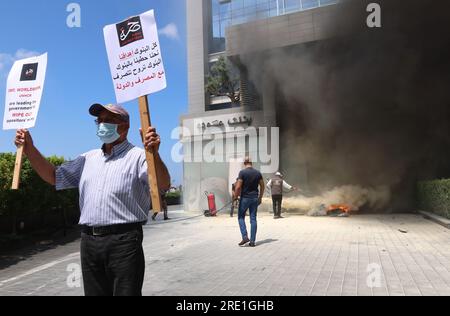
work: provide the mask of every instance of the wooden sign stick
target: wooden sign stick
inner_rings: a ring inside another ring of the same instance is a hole
[[[148,168],[148,175],[150,187],[151,194],[152,208],[155,213],[159,213],[162,209],[161,204],[161,196],[159,192],[158,177],[155,163],[156,157],[156,153],[151,150],[149,151],[146,150],[146,157]],[[144,97],[139,97],[139,109],[143,134],[145,135],[148,129],[151,125],[151,121],[150,114],[148,98],[147,96],[142,96]]]
[[[24,150],[24,146],[22,145],[17,147],[16,159],[15,164],[13,178],[12,186],[12,190],[17,190],[19,189],[20,181],[20,175],[22,167],[23,154]]]

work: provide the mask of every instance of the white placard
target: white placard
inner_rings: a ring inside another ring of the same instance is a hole
[[[3,130],[18,129],[24,129],[31,128],[35,126],[40,105],[45,80],[47,64],[47,53],[40,56],[20,60],[15,62],[9,74],[7,81],[5,108],[3,126]]]
[[[120,23],[109,25],[104,28],[104,34],[107,51],[117,102],[122,103],[130,101],[149,94],[157,92],[167,87],[165,71],[158,37],[158,32],[153,10],[152,10],[138,16],[132,17]]]

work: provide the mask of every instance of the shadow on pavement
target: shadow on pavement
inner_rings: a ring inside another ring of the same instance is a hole
[[[80,239],[80,229],[77,225],[73,227],[67,228],[65,233],[62,229],[52,233],[39,233],[31,234],[18,241],[4,244],[0,244],[0,271],[15,265],[36,255],[71,243],[79,239]],[[169,206],[169,217],[173,219],[169,221],[164,221],[161,214],[154,223],[150,218],[148,224],[143,228],[150,228],[154,225],[166,224],[188,220],[197,217],[190,214],[185,214],[183,210],[183,205],[178,205],[174,206]]]
[[[0,249],[0,270],[2,270],[17,264],[22,261],[29,259],[37,254],[63,246],[73,242],[80,238],[80,231],[78,227],[67,229],[65,236],[62,230],[58,231],[50,236],[32,236],[19,243],[7,246],[3,245]]]
[[[256,242],[256,246],[262,246],[260,245],[271,243],[276,242],[279,240],[277,239],[267,239],[265,240],[261,240],[263,241]]]

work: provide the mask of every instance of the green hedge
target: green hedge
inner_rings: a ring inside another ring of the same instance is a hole
[[[428,181],[420,182],[418,186],[418,194],[419,204],[422,210],[432,212],[439,215],[450,219],[450,179],[445,180],[440,180]]]
[[[168,205],[178,205],[182,203],[182,198],[180,190],[175,192],[170,192],[166,194],[166,201]]]
[[[71,224],[79,214],[78,199],[78,194],[77,190],[73,190],[57,192],[53,186],[47,184],[34,172],[28,159],[24,159],[21,175],[20,184],[20,189],[16,191],[10,190],[15,161],[15,154],[5,153],[0,153],[0,234],[15,233],[20,222],[24,222],[26,229],[31,230],[43,229],[47,225],[51,225],[56,222],[61,222],[61,213],[64,212],[64,216],[69,220],[67,224]],[[54,156],[47,159],[52,163],[57,166],[64,162],[63,158]]]

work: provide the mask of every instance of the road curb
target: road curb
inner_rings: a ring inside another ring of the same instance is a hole
[[[450,229],[450,220],[444,217],[428,212],[419,210],[418,213],[422,215],[423,217],[432,221],[448,229]]]

